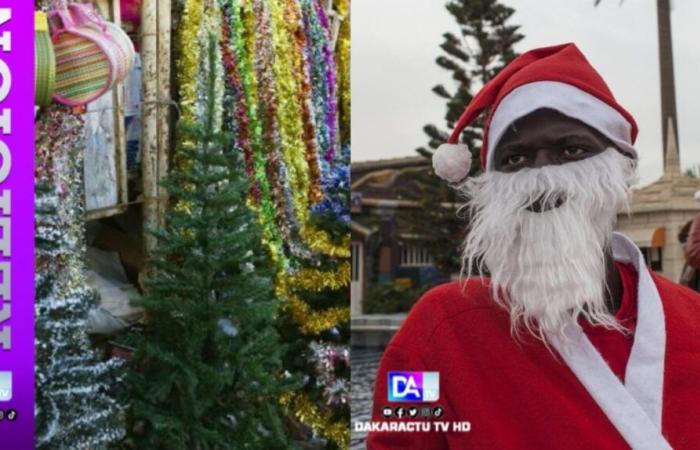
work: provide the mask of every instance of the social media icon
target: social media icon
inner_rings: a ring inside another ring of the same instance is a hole
[[[408,408],[407,413],[408,411],[408,416],[412,418],[417,417],[419,411],[417,407],[413,406],[412,406]]]
[[[384,406],[382,410],[382,415],[387,418],[392,416],[393,412],[393,410],[391,407],[387,406]]]
[[[438,406],[434,408],[433,409],[433,416],[437,418],[442,417],[444,414],[444,410],[442,407]]]
[[[6,417],[8,421],[13,421],[17,418],[17,414],[16,410],[12,409],[9,409],[6,414]]]
[[[432,416],[432,412],[431,408],[427,407],[423,407],[422,409],[421,407],[421,416],[424,417],[430,417]]]
[[[400,418],[402,418],[405,416],[406,412],[404,407],[397,407],[395,410],[395,415]]]
[[[389,402],[406,401],[432,402],[439,400],[439,372],[388,372],[388,398]]]
[[[10,401],[12,398],[12,372],[6,371],[0,371],[0,401]]]

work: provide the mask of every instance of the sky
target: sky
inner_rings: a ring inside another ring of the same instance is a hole
[[[444,31],[458,32],[456,24],[441,0],[352,0],[351,88],[352,92],[352,161],[362,161],[416,155],[415,149],[428,141],[421,128],[428,123],[438,124],[444,129],[445,102],[430,91],[439,82],[451,87],[450,74],[435,64]],[[501,0],[516,11],[509,23],[520,26],[525,38],[516,45],[516,50],[522,53],[532,48],[574,41],[603,77],[620,104],[636,118],[640,132],[635,146],[639,154],[640,184],[648,184],[660,176],[662,169],[662,147],[656,5],[655,0],[605,0],[596,8],[593,0]],[[680,156],[682,169],[700,166],[700,62],[700,54],[697,50],[697,36],[700,17],[700,2],[688,0],[672,0],[672,25]]]

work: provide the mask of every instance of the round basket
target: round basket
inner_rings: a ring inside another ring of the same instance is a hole
[[[53,41],[56,58],[56,79],[54,99],[61,103],[74,106],[87,104],[101,96],[113,86],[114,80],[114,70],[116,57],[113,53],[113,49],[106,47],[101,41],[102,36],[96,31],[87,27],[82,27],[54,35]]]
[[[114,41],[121,55],[119,67],[116,70],[116,82],[120,83],[124,81],[133,68],[135,59],[135,49],[132,41],[124,30],[119,26],[111,22],[107,22],[106,24],[109,37]]]
[[[56,73],[55,56],[48,30],[48,23],[46,14],[38,10],[35,14],[35,104],[41,106],[46,106],[50,104],[53,95]]]
[[[133,43],[124,30],[119,26],[114,23],[105,21],[99,14],[91,4],[73,3],[67,6],[76,25],[83,27],[90,27],[104,34],[107,39],[114,48],[114,52],[116,56],[114,69],[115,83],[119,83],[123,82],[133,67],[135,55],[135,51]]]

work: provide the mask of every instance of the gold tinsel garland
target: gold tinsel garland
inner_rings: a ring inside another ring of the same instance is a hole
[[[270,0],[268,4],[271,23],[272,40],[276,55],[273,68],[276,93],[278,97],[276,120],[280,128],[284,162],[287,168],[301,239],[304,244],[314,251],[335,258],[349,258],[350,236],[346,235],[337,243],[328,232],[317,229],[308,222],[310,182],[307,146],[304,141],[302,111],[298,102],[303,94],[301,60],[295,58],[300,48],[294,45],[294,33],[299,31],[301,12],[297,3],[284,0]],[[332,271],[305,268],[293,273],[287,272],[286,255],[279,253],[268,225],[264,230],[266,245],[277,268],[276,293],[287,300],[284,305],[304,334],[318,334],[349,320],[349,307],[336,307],[315,311],[293,292],[300,290],[319,291],[326,289],[343,290],[350,284],[350,262],[343,262]],[[186,123],[196,123],[198,116],[198,80],[202,69],[200,59],[203,53],[202,33],[220,35],[222,29],[218,25],[221,13],[218,7],[210,8],[200,0],[185,0],[177,41],[179,54],[177,77],[179,87],[181,118]],[[333,421],[332,412],[322,412],[306,394],[287,393],[280,399],[281,403],[291,411],[298,420],[343,448],[349,448],[349,434],[348,423],[344,421]],[[349,21],[347,0],[336,1],[336,7],[343,18],[337,49],[340,105],[340,126],[344,144],[349,138]],[[252,1],[241,1],[243,21],[247,30],[253,29],[254,15],[251,8]],[[245,46],[252,59],[256,53],[255,39],[251,33],[244,33]],[[179,150],[193,149],[197,143],[191,141],[179,141]],[[258,87],[256,79],[251,79],[249,87],[254,99]],[[250,114],[262,114],[255,103],[250,105]],[[261,129],[253,129],[253,136],[259,138]],[[260,205],[248,203],[260,212]],[[176,208],[189,208],[184,204],[177,204]]]
[[[283,308],[289,311],[291,315],[300,326],[302,333],[315,335],[327,331],[340,324],[349,321],[350,317],[350,311],[349,307],[332,307],[322,311],[313,311],[309,305],[301,299],[295,295],[291,295],[289,299],[285,304]]]
[[[324,231],[317,229],[310,225],[305,224],[301,230],[301,235],[310,248],[325,255],[333,257],[346,258],[350,258],[350,245],[351,237],[349,233],[344,236],[339,244],[335,244],[329,234]]]
[[[350,281],[351,270],[349,262],[344,262],[338,265],[336,269],[328,271],[324,270],[309,268],[303,268],[292,274],[287,275],[282,282],[280,287],[283,293],[289,292],[289,290],[303,290],[317,292],[328,289],[333,290],[338,290],[348,286]]]
[[[304,393],[286,393],[280,398],[280,402],[284,407],[293,412],[296,418],[302,423],[312,428],[314,431],[319,432],[329,439],[334,442],[342,449],[348,449],[350,439],[349,424],[342,421],[333,421],[331,413],[321,413],[315,404]]]
[[[294,35],[301,22],[300,13],[297,2],[285,2],[277,0],[270,0],[269,9],[272,39],[275,52],[273,68],[277,106],[277,120],[281,137],[283,154],[294,201],[294,210],[300,224],[306,221],[309,213],[308,184],[308,166],[305,156],[306,150],[303,137],[302,111],[300,107],[302,71],[299,66],[300,62],[294,44]]]
[[[339,119],[341,142],[344,145],[349,144],[350,140],[350,114],[351,102],[350,77],[350,0],[334,0],[334,8],[342,20],[336,44],[336,60],[337,68],[338,88],[340,95]]]
[[[182,14],[182,20],[179,26],[178,45],[177,77],[179,89],[180,120],[189,123],[195,123],[197,116],[197,91],[198,87],[196,82],[200,68],[200,60],[201,52],[199,34],[204,8],[201,0],[186,0]]]

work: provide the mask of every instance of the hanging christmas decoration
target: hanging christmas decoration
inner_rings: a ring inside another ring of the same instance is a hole
[[[96,302],[95,294],[86,287],[84,259],[83,184],[84,123],[81,117],[72,114],[65,108],[54,105],[49,107],[37,123],[35,162],[36,188],[36,296],[35,305],[36,327],[36,449],[83,449],[104,448],[120,439],[124,435],[123,408],[110,394],[118,380],[121,363],[116,360],[103,361],[91,346],[86,330],[88,311]]]
[[[262,229],[262,244],[268,251],[276,271],[275,292],[283,301],[281,310],[295,323],[291,333],[308,359],[307,367],[290,367],[291,371],[310,370],[315,382],[282,403],[295,418],[340,448],[346,448],[348,437],[347,423],[349,410],[339,397],[348,374],[332,374],[318,360],[309,342],[325,343],[320,337],[348,324],[349,318],[348,298],[350,275],[350,241],[347,202],[338,192],[349,187],[347,163],[341,156],[342,131],[340,127],[342,96],[334,46],[332,17],[342,17],[336,11],[330,17],[319,0],[184,0],[182,18],[177,39],[177,69],[183,122],[196,123],[200,118],[203,96],[202,81],[206,75],[201,59],[203,33],[216,33],[220,38],[221,80],[227,89],[217,90],[216,102],[222,109],[223,126],[233,131],[234,141],[230,148],[243,156],[241,169],[249,178],[248,203],[256,213]],[[187,149],[195,148],[196,142],[183,140],[177,144],[176,163],[187,164]],[[343,344],[338,340],[336,352],[343,354]],[[176,208],[188,209],[188,205],[179,204]],[[344,339],[336,333],[332,339]]]
[[[350,88],[350,0],[334,0],[334,7],[339,17],[340,22],[340,26],[335,48],[337,65],[338,81],[338,89],[340,101],[339,109],[340,135],[340,141],[343,146],[348,146],[350,142],[351,93]]]

